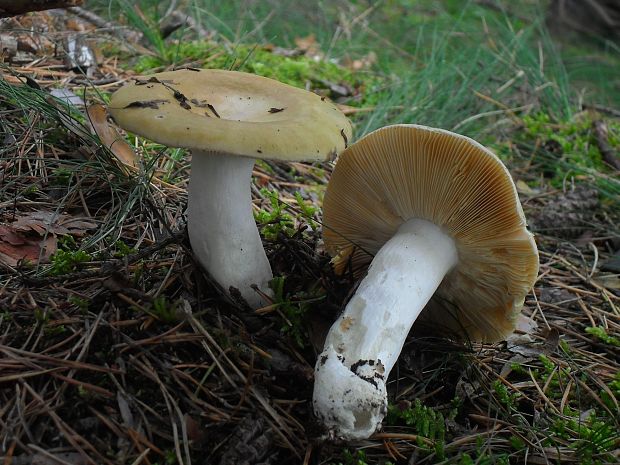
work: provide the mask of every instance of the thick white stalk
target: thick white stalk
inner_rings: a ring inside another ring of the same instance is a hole
[[[249,158],[217,153],[194,151],[192,157],[190,180],[188,188],[188,230],[190,242],[193,250],[202,265],[227,292],[234,286],[251,307],[257,308],[269,304],[251,287],[254,283],[262,292],[269,294],[268,282],[272,279],[272,274],[253,215],[251,201],[251,175],[255,160]]]
[[[380,426],[387,407],[386,380],[398,357],[412,325],[447,273],[457,262],[458,256],[454,240],[431,222],[414,218],[403,224],[392,238],[384,244],[374,258],[365,277],[342,314],[329,331],[323,351],[316,363],[313,402],[315,414],[324,422],[332,436],[348,439],[364,439],[373,434]]]

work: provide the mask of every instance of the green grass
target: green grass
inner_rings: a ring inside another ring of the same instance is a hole
[[[424,405],[418,398],[410,405],[389,405],[386,420],[386,424],[391,425],[403,424],[413,428],[414,433],[419,435],[418,446],[424,449],[425,444],[421,438],[425,438],[431,441],[434,445],[434,452],[438,460],[443,460],[445,457],[445,437],[446,431],[444,415],[436,409]]]
[[[91,135],[83,114],[76,109],[52,98],[47,92],[28,85],[15,86],[0,78],[0,94],[6,107],[10,108],[11,116],[18,115],[22,129],[16,130],[18,135],[28,127],[42,135],[42,152],[46,152],[51,148],[68,153],[75,152],[76,143],[84,149],[74,157],[47,157],[40,159],[34,154],[23,154],[18,163],[11,163],[5,174],[10,180],[0,184],[0,196],[44,204],[50,201],[45,189],[50,185],[55,187],[61,196],[55,208],[59,211],[71,210],[76,198],[82,195],[85,201],[91,203],[91,207],[107,211],[103,222],[94,234],[87,236],[71,250],[60,250],[52,260],[52,264],[43,266],[41,271],[49,271],[53,274],[63,274],[85,260],[88,254],[107,250],[125,234],[123,229],[135,213],[137,205],[149,205],[145,199],[149,196],[149,181],[155,169],[155,157],[136,174],[130,174],[117,163],[113,154],[102,145],[97,136]],[[23,162],[37,167],[38,176],[21,178],[15,175]],[[0,158],[12,159],[15,146],[8,145],[0,149]]]
[[[126,22],[144,33],[146,42],[154,52],[153,56],[143,56],[130,65],[140,73],[195,61],[209,67],[241,70],[274,78],[299,87],[318,81],[332,81],[363,89],[362,97],[350,98],[349,104],[374,107],[374,111],[356,116],[356,138],[386,124],[415,123],[453,130],[486,142],[493,141],[498,132],[531,112],[542,112],[559,122],[569,121],[578,110],[578,98],[600,103],[609,103],[618,97],[618,83],[612,72],[620,65],[618,48],[588,48],[588,44],[560,46],[550,38],[544,26],[544,10],[534,2],[524,1],[518,12],[501,12],[487,8],[472,1],[416,2],[391,0],[382,2],[346,1],[328,2],[283,0],[274,9],[270,2],[258,2],[249,7],[242,1],[193,0],[186,10],[207,30],[216,32],[217,44],[210,41],[195,41],[191,31],[184,29],[176,32],[169,41],[164,41],[156,31],[157,22],[164,14],[167,4],[146,0],[139,2],[140,16],[127,0],[112,0],[108,11],[121,15]],[[285,57],[272,54],[264,45],[295,47],[295,39],[314,34],[325,59],[319,62],[307,57]],[[379,58],[372,69],[355,72],[340,69],[332,62],[361,57],[372,52]],[[596,60],[576,61],[588,51],[596,56]]]

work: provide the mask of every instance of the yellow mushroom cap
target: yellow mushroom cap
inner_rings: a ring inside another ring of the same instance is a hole
[[[501,340],[513,330],[527,293],[536,280],[538,269],[538,251],[532,235],[526,228],[526,222],[514,184],[507,169],[491,151],[469,138],[443,130],[415,125],[394,125],[372,132],[349,147],[341,154],[327,188],[323,205],[324,215],[323,233],[326,249],[332,255],[336,272],[343,272],[349,264],[358,276],[365,271],[375,254],[394,234],[400,225],[413,217],[432,221],[455,240],[459,258],[458,264],[445,276],[423,318],[429,318],[474,340],[491,341]]]
[[[310,161],[332,159],[345,148],[352,133],[351,123],[333,103],[313,93],[284,84],[274,80],[242,72],[215,70],[182,69],[138,78],[113,94],[109,106],[109,111],[120,126],[130,131],[167,146],[212,151],[255,158],[298,161]]]

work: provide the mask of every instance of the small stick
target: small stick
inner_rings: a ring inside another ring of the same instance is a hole
[[[81,0],[76,4],[68,9],[68,11],[88,22],[101,29],[105,29],[117,31],[127,40],[130,42],[138,42],[142,35],[138,32],[108,21],[96,14],[90,11],[75,5],[81,4]]]
[[[15,16],[30,12],[50,9],[74,7],[82,4],[84,0],[0,0],[0,18]]]
[[[620,159],[613,148],[610,145],[608,139],[608,129],[606,123],[601,120],[597,120],[592,123],[597,144],[598,147],[605,162],[616,170],[620,170]]]
[[[591,109],[597,111],[601,113],[604,113],[617,118],[620,118],[620,110],[613,108],[597,104],[584,104],[581,106],[585,109]]]
[[[100,269],[79,271],[57,276],[50,276],[41,278],[22,275],[21,277],[25,282],[35,285],[44,285],[57,282],[70,281],[93,278],[104,278],[112,273],[120,267],[131,264],[148,257],[171,244],[180,243],[183,239],[185,235],[185,230],[176,232],[158,242],[122,259],[114,259],[103,262]]]

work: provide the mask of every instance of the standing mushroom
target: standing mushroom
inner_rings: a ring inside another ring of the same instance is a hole
[[[188,190],[188,232],[192,248],[203,266],[227,292],[235,287],[252,308],[257,308],[267,303],[251,286],[256,285],[264,293],[269,293],[268,284],[272,274],[252,213],[251,198],[251,175],[255,159],[310,161],[332,159],[346,147],[347,139],[351,138],[351,124],[334,104],[315,94],[266,78],[235,71],[184,69],[138,79],[113,94],[108,110],[121,127],[167,146],[189,148],[192,153],[191,175]]]
[[[414,125],[397,125],[383,128],[364,137],[342,153],[332,175],[324,200],[324,241],[338,273],[351,267],[359,275],[368,268],[367,273],[342,314],[331,328],[315,368],[314,410],[333,436],[349,439],[366,439],[379,428],[387,408],[386,380],[397,359],[412,325],[432,296],[434,305],[424,314],[437,324],[453,328],[476,340],[499,341],[512,331],[527,293],[535,281],[538,269],[538,253],[532,234],[526,230],[526,223],[510,173],[494,154],[471,139],[443,130]]]

